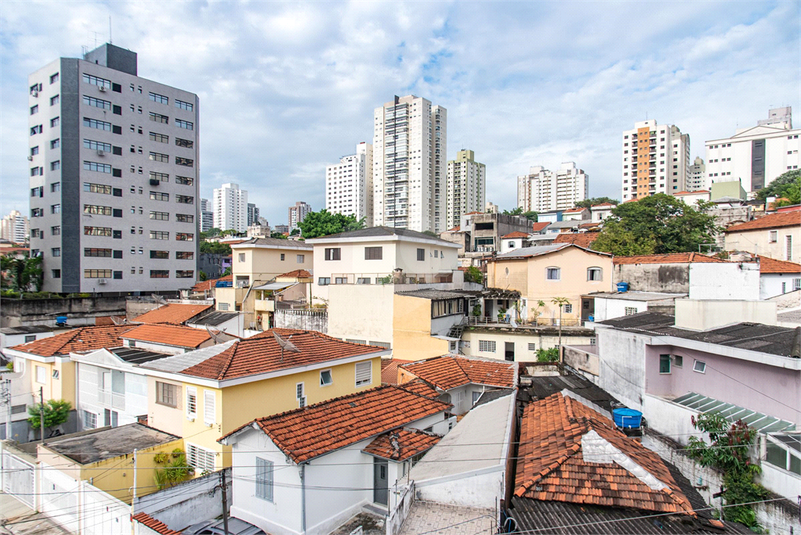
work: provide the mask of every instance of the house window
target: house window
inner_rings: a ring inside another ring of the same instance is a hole
[[[228,311],[229,309],[229,303],[219,303],[218,306],[220,311]]]
[[[84,429],[93,429],[97,428],[97,414],[83,410],[83,425]]]
[[[301,254],[298,254],[296,258],[296,263],[301,264],[303,264],[305,261],[305,255]]]
[[[187,453],[186,458],[189,465],[194,467],[198,472],[213,472],[215,469],[215,453],[214,451],[199,447],[191,443],[187,443]]]
[[[36,370],[36,382],[40,384],[46,384],[47,373],[45,368],[41,366],[35,366]]]
[[[793,290],[800,290],[801,288],[801,278],[797,278],[793,279]]]
[[[341,260],[341,248],[325,248],[325,260],[328,261]]]
[[[624,315],[629,316],[627,315],[632,315],[638,313],[638,309],[635,307],[625,307],[624,310]]]
[[[417,261],[424,261],[425,259],[425,249],[421,248],[418,248],[417,251]]]
[[[194,387],[187,387],[186,392],[186,410],[187,418],[191,420],[195,419],[197,415],[197,389]]]
[[[320,373],[320,386],[326,386],[331,385],[333,381],[332,378],[332,374],[330,369],[328,370],[322,370]]]
[[[24,338],[24,342],[26,343],[31,342],[36,340],[36,335],[26,335]]]
[[[204,390],[204,425],[210,426],[214,424],[216,420],[216,399],[215,392],[208,390]]]
[[[793,261],[792,248],[792,235],[786,235],[785,238],[785,260],[789,261]]]
[[[256,457],[256,495],[258,498],[273,502],[274,490],[274,466],[273,462]]]
[[[778,231],[774,230],[770,230],[772,231],[769,231],[769,242],[772,243],[776,243],[778,240]]]
[[[695,360],[693,366],[693,371],[700,373],[705,373],[706,367],[705,361]]]
[[[178,386],[176,385],[156,381],[156,403],[175,408],[177,407],[177,396]]]
[[[572,314],[573,312],[573,305],[569,303],[564,305],[563,306],[563,312],[566,314]]]
[[[479,340],[479,352],[489,352],[496,353],[496,342],[494,341],[483,340]]]
[[[358,277],[356,283],[359,284],[367,284],[367,285],[371,284],[371,278],[367,277],[366,278],[362,277]]]
[[[301,408],[305,407],[306,405],[305,386],[303,382],[296,384],[296,398],[298,401],[298,407]]]
[[[318,280],[318,285],[323,286],[330,285],[331,281],[331,277],[319,277]]]
[[[382,260],[382,247],[365,247],[365,260]]]
[[[533,352],[537,350],[536,343],[528,343],[528,350]]]
[[[335,277],[334,280],[334,284],[339,284],[339,285],[348,283],[348,278],[346,277]]]
[[[548,267],[550,268],[546,268],[546,279],[549,280],[560,280],[560,268],[552,267]]]
[[[678,355],[673,355],[672,358],[673,366],[676,367],[681,368],[683,365],[683,357]]]
[[[659,374],[671,374],[671,356],[668,354],[661,354],[659,362]]]
[[[280,255],[280,260],[283,261],[285,260],[285,255],[286,254],[282,253]]]
[[[368,361],[366,362],[362,362],[356,363],[355,368],[355,386],[358,387],[371,384],[372,382],[372,362]]]
[[[245,262],[245,258],[246,254],[244,253],[239,253],[238,256],[238,262]]]
[[[587,281],[602,281],[602,269],[598,267],[591,267],[587,269]]]

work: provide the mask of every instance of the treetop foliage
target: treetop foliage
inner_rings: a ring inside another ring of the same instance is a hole
[[[355,215],[346,216],[342,214],[328,212],[325,208],[318,212],[312,212],[306,215],[303,221],[298,224],[304,239],[308,239],[361,229],[365,228],[365,219],[356,220]]]
[[[575,205],[576,207],[585,208],[590,208],[597,205],[606,203],[610,203],[616,205],[621,204],[618,200],[607,197],[598,197],[594,198],[591,198],[576,202]]]
[[[778,199],[788,199],[785,201],[777,201],[777,206],[801,204],[801,170],[792,170],[786,172],[775,179],[767,186],[757,192],[757,198],[764,201],[769,197],[774,196]]]

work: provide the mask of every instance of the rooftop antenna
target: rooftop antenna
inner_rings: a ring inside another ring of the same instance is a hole
[[[288,339],[284,339],[273,329],[273,335],[277,342],[281,348],[281,362],[283,362],[284,350],[295,353],[300,353],[301,351]]]
[[[151,294],[151,296],[156,303],[160,306],[166,305],[168,303],[167,302],[163,297],[159,295],[154,293],[155,294]]]
[[[204,325],[207,332],[216,345],[225,341],[219,336],[224,332],[215,328],[211,328],[208,323]]]
[[[112,20],[110,14],[109,16],[109,44],[113,44],[112,35]]]
[[[98,32],[92,32],[94,35],[94,44],[95,50],[97,47],[97,42]]]

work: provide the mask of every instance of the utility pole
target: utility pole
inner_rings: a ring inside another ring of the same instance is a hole
[[[132,491],[131,510],[130,515],[132,520],[131,523],[131,535],[136,535],[135,528],[135,522],[133,521],[133,517],[135,513],[135,503],[137,495],[137,449],[133,449],[133,484]]]
[[[40,416],[41,440],[43,447],[45,444],[45,427],[44,408],[43,391],[43,387],[40,387]]]
[[[227,491],[225,473],[225,468],[223,468],[220,473],[221,475],[222,505],[223,525],[225,535],[229,535],[228,526],[227,496]]]
[[[0,384],[0,404],[6,404],[5,418],[6,422],[5,430],[5,439],[9,441],[12,437],[12,411],[11,388],[11,381],[8,379],[4,379]]]

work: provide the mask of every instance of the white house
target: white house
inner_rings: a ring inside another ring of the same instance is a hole
[[[232,516],[245,520],[274,535],[328,534],[367,505],[373,510],[386,511],[388,518],[407,497],[409,471],[418,458],[440,440],[437,434],[447,432],[447,412],[452,405],[394,386],[387,385],[253,421],[221,438],[220,443],[232,446],[233,471]]]
[[[7,347],[11,347],[43,338],[54,336],[54,330],[49,327],[36,325],[30,326],[23,326],[0,328],[0,352]]]
[[[685,298],[688,294],[657,292],[628,291],[630,292],[600,292],[582,295],[582,311],[588,310],[587,317],[582,317],[584,321],[598,322],[648,311],[660,311],[664,312],[673,307],[676,299]]]
[[[529,239],[529,235],[523,232],[515,231],[501,237],[501,253],[505,253],[516,249],[530,246],[531,242]]]
[[[786,261],[778,260],[765,256],[759,256],[760,283],[760,299],[767,299],[790,292],[801,289],[801,264]]]
[[[591,220],[594,222],[600,222],[604,220],[612,214],[612,210],[617,206],[611,203],[602,203],[591,207]]]

